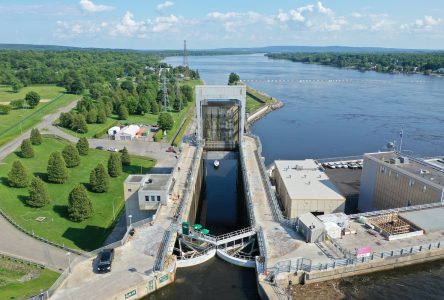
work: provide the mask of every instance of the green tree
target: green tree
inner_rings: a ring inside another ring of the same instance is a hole
[[[100,162],[91,172],[90,175],[90,182],[91,190],[95,192],[100,193],[107,192],[109,189],[110,182],[109,180],[109,176],[106,171],[104,167]]]
[[[11,105],[5,104],[0,104],[0,113],[3,114],[9,114],[9,112],[10,112],[12,108]]]
[[[11,187],[22,188],[28,186],[28,175],[26,170],[22,163],[18,160],[15,160],[12,165],[10,172],[8,174],[8,183]]]
[[[119,153],[111,153],[111,154],[108,160],[108,174],[112,177],[117,177],[121,174],[122,170],[122,163],[119,155],[117,154]]]
[[[40,145],[42,142],[42,138],[40,133],[38,129],[37,128],[33,128],[31,131],[30,138],[31,143],[34,145]]]
[[[121,154],[121,161],[123,166],[129,166],[131,163],[131,159],[128,151],[126,147],[124,147]]]
[[[66,145],[62,152],[62,155],[67,167],[70,168],[78,166],[80,163],[80,157],[77,148],[70,144],[68,145]]]
[[[26,139],[22,141],[21,148],[21,156],[24,158],[31,158],[35,156],[30,139]]]
[[[23,99],[15,99],[17,100],[12,100],[10,103],[11,107],[15,109],[20,109],[24,107],[25,100]]]
[[[65,162],[60,152],[53,152],[50,156],[47,167],[48,179],[50,182],[57,183],[65,183],[68,179],[69,176],[67,167]]]
[[[184,102],[186,101],[190,102],[193,101],[193,91],[190,85],[184,85],[180,87],[180,89],[182,93],[184,98]]]
[[[42,207],[50,203],[50,200],[48,191],[47,184],[44,182],[38,177],[34,177],[31,182],[29,189],[29,196],[26,201],[27,204],[34,207]]]
[[[133,82],[129,80],[124,80],[126,81],[122,82],[120,86],[122,90],[127,90],[131,95],[134,91],[134,86]]]
[[[35,91],[31,91],[27,93],[25,97],[25,100],[30,108],[32,108],[36,107],[39,103],[40,99],[40,95],[36,92]]]
[[[120,105],[119,110],[119,118],[120,120],[124,120],[128,119],[129,116],[128,111],[125,105],[121,104],[123,105]]]
[[[105,108],[103,108],[99,110],[97,117],[97,123],[102,124],[106,123],[107,117],[105,110]]]
[[[15,81],[11,83],[11,86],[14,93],[18,93],[23,87],[23,84],[19,81]]]
[[[74,131],[82,133],[86,133],[88,132],[88,128],[87,124],[83,115],[79,114],[75,114],[72,121],[71,128]]]
[[[98,113],[96,109],[94,108],[93,108],[89,110],[86,115],[86,122],[89,124],[96,123],[97,121]]]
[[[76,144],[76,148],[77,148],[79,154],[83,156],[89,155],[88,154],[89,148],[89,144],[87,139],[85,137],[81,137]]]
[[[79,184],[70,192],[68,202],[68,213],[69,219],[76,222],[80,222],[89,218],[93,216],[94,212],[91,200],[88,197],[87,192],[84,186]]]
[[[67,88],[68,92],[70,93],[79,95],[82,94],[85,88],[84,84],[80,78],[76,78],[73,82],[71,82]]]
[[[168,130],[172,129],[174,122],[173,118],[170,113],[164,112],[159,115],[158,122],[159,127],[163,130]]]
[[[238,74],[231,72],[233,73],[230,73],[228,81],[228,85],[233,85],[240,81],[240,78]]]
[[[160,110],[160,108],[158,102],[153,100],[153,101],[150,102],[151,106],[151,113],[155,115],[158,115]]]

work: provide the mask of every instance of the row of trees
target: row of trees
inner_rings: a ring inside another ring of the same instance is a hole
[[[444,67],[444,52],[400,53],[304,53],[300,52],[298,53],[270,53],[266,55],[270,58],[277,59],[283,59],[305,63],[316,63],[326,65],[330,65],[338,67],[351,67],[363,70],[374,70],[378,72],[400,72],[405,73],[418,72],[422,72],[426,74],[430,73]]]

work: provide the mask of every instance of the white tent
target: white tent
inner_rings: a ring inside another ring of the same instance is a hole
[[[120,132],[117,133],[115,137],[116,140],[131,140],[135,138],[137,133],[140,131],[140,127],[137,125],[130,125],[121,129]]]
[[[108,134],[110,137],[114,137],[117,133],[119,133],[121,129],[120,128],[119,126],[114,126],[109,129],[108,130]]]

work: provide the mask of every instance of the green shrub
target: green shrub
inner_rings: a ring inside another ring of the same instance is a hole
[[[35,156],[34,151],[32,147],[31,141],[28,139],[26,139],[22,141],[21,148],[21,156],[24,158],[31,158]]]
[[[50,203],[50,200],[48,191],[46,183],[42,181],[39,177],[34,177],[31,182],[31,184],[29,188],[29,196],[27,200],[26,201],[27,204],[34,207],[42,207]]]
[[[18,160],[15,160],[12,165],[11,171],[8,174],[8,182],[11,187],[23,188],[24,187],[28,186],[28,175],[26,170],[22,163]]]
[[[79,184],[72,190],[69,196],[68,203],[68,213],[69,219],[76,222],[80,222],[93,216],[94,212],[91,200],[88,198],[86,189],[83,185]]]
[[[161,141],[163,137],[163,130],[159,128],[159,130],[154,134],[153,139],[156,142]]]
[[[65,183],[68,179],[68,172],[65,161],[64,160],[60,152],[53,152],[50,157],[48,161],[47,171],[48,175],[48,179],[50,182],[57,183]]]

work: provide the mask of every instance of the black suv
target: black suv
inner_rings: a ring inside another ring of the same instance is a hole
[[[100,273],[104,273],[109,272],[111,271],[111,267],[114,256],[114,249],[105,249],[101,251],[98,257],[98,262],[97,271]]]

